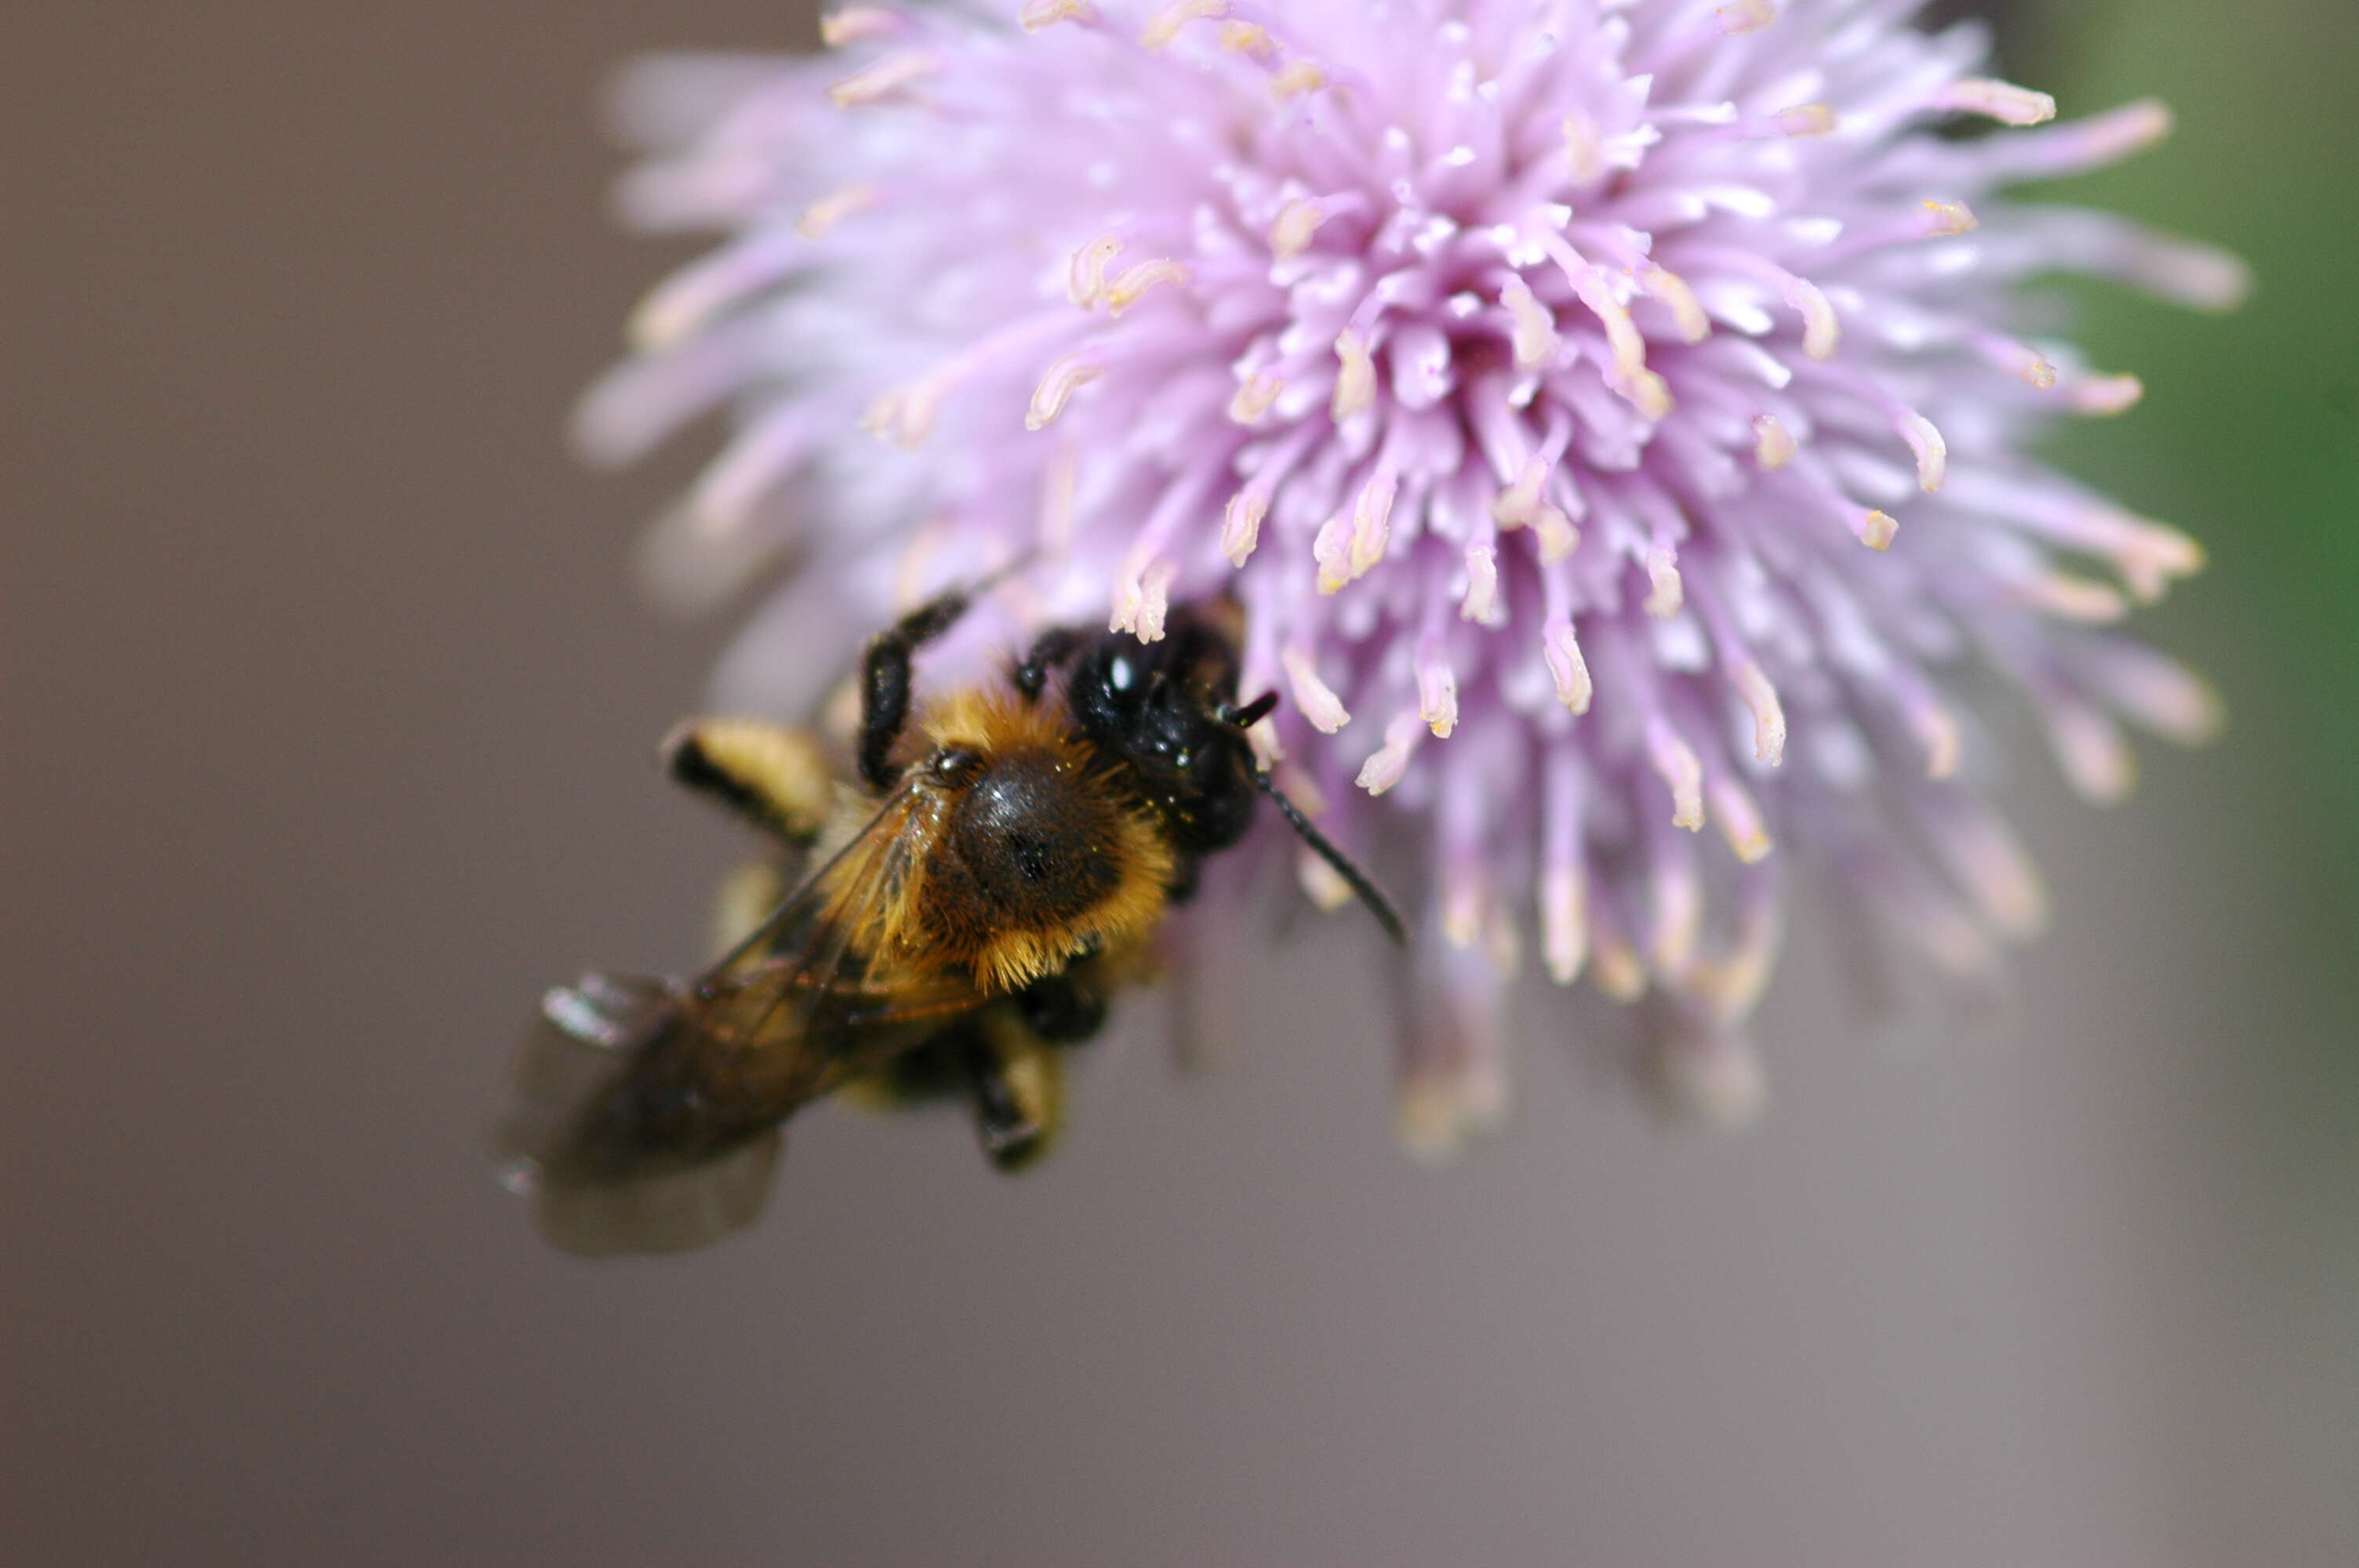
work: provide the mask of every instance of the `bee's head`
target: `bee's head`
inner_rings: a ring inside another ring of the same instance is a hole
[[[1093,640],[1076,663],[1065,697],[1075,721],[1096,747],[1130,772],[1136,788],[1164,810],[1184,851],[1197,855],[1234,844],[1251,823],[1251,752],[1238,727],[1223,717],[1236,692],[1235,654],[1227,638],[1207,621],[1174,611],[1166,637],[1148,644],[1127,633],[1108,633]]]

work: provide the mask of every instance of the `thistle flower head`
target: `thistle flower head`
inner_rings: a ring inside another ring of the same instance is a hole
[[[731,410],[730,441],[659,532],[658,561],[675,586],[712,589],[790,545],[802,566],[722,673],[734,700],[793,704],[845,640],[929,589],[1033,557],[973,637],[1006,641],[1015,622],[1096,618],[1154,640],[1173,600],[1232,593],[1246,610],[1245,687],[1287,693],[1266,752],[1346,843],[1394,845],[1426,906],[1422,1020],[1404,1060],[1403,1128],[1437,1150],[1502,1107],[1500,990],[1519,959],[1652,1010],[1662,1084],[1708,1112],[1742,1115],[1761,1084],[1738,1029],[1772,970],[1789,859],[1830,863],[1851,900],[1949,970],[1976,971],[2042,918],[2037,877],[1973,783],[1984,741],[1964,700],[1995,675],[2029,702],[2074,785],[2107,800],[2131,782],[2121,719],[2188,740],[2212,726],[2211,697],[2178,667],[2107,628],[2201,564],[2196,545],[2059,477],[2030,449],[2052,419],[2125,409],[2138,384],[2085,365],[2023,288],[2038,274],[2099,273],[2201,308],[2231,304],[2243,281],[2233,261],[2094,212],[2008,202],[2006,185],[2093,168],[2155,142],[2169,118],[2151,103],[2057,127],[2046,96],[1983,76],[1979,31],[1919,32],[1900,0],[980,0],[919,9],[856,5],[828,18],[829,54],[810,59],[668,59],[640,65],[621,94],[625,127],[646,154],[621,199],[643,227],[721,229],[727,243],[657,289],[632,323],[636,352],[584,405],[585,443],[624,460],[716,405]]]

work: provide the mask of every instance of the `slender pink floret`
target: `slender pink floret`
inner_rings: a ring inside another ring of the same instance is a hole
[[[2245,283],[2234,261],[2095,212],[2006,200],[2006,185],[2093,168],[2155,143],[2169,117],[2150,103],[2057,126],[2049,97],[1985,77],[1980,31],[1918,32],[1915,0],[1013,0],[837,11],[821,59],[667,58],[636,67],[621,93],[625,126],[646,156],[620,194],[633,223],[731,236],[656,291],[632,322],[636,352],[586,402],[581,434],[598,456],[625,460],[709,408],[731,410],[729,443],[660,530],[655,564],[676,592],[720,591],[781,550],[799,568],[723,668],[724,699],[776,708],[806,705],[847,645],[900,604],[1027,554],[1034,563],[935,669],[963,669],[1028,621],[1093,618],[1155,638],[1173,600],[1234,593],[1249,613],[1245,685],[1285,694],[1268,749],[1332,831],[1424,901],[1421,1014],[1404,1058],[1402,1128],[1435,1152],[1504,1108],[1502,991],[1525,954],[1549,979],[1648,1003],[1659,1084],[1701,1111],[1734,1119],[1758,1101],[1762,1075],[1739,1031],[1773,969],[1789,857],[1829,864],[1852,904],[1951,971],[1978,972],[2042,920],[2038,878],[1976,786],[1984,742],[1964,699],[1997,676],[2028,701],[2081,792],[2114,799],[2133,773],[2120,720],[2192,741],[2214,725],[2212,698],[2180,668],[2107,628],[2202,563],[2192,541],[2060,478],[2031,454],[2051,420],[2126,409],[2139,384],[2088,367],[2023,287],[2041,273],[2102,274],[2205,309],[2232,305]],[[1962,116],[2002,127],[1961,139],[1942,133]]]

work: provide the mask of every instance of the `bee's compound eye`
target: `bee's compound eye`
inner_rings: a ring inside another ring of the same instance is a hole
[[[928,771],[935,782],[959,788],[972,783],[983,770],[985,760],[979,752],[964,746],[951,745],[938,750],[928,762]]]
[[[1135,686],[1136,677],[1136,669],[1127,656],[1116,654],[1108,665],[1107,676],[1109,686],[1116,692],[1127,692]]]

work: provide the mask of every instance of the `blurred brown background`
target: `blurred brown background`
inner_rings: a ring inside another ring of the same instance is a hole
[[[2342,4],[2014,5],[2013,69],[2086,111],[2153,88],[2174,98],[2181,139],[2105,192],[2245,251],[2266,292],[2237,321],[2098,305],[2099,361],[2147,374],[2149,407],[2082,440],[2082,465],[2211,539],[2220,566],[2158,627],[2228,687],[2238,727],[2210,754],[2151,757],[2141,800],[2099,816],[2027,767],[2021,804],[2057,887],[2060,925],[1999,1014],[1862,1033],[1827,1000],[1838,965],[1802,937],[1762,1020],[1777,1098],[1765,1125],[1737,1139],[1665,1135],[1564,1040],[1534,1032],[1508,1135],[1439,1175],[1395,1155],[1369,947],[1339,925],[1237,971],[1239,1007],[1263,1026],[1210,1078],[1174,1078],[1153,998],[1093,1054],[1068,1151],[1021,1184],[991,1179],[955,1123],[810,1117],[768,1221],[734,1246],[667,1263],[583,1266],[541,1249],[481,1153],[509,1045],[538,987],[591,963],[687,964],[734,835],[653,777],[648,743],[692,699],[724,627],[662,624],[628,588],[629,533],[694,455],[615,481],[577,471],[558,433],[628,304],[672,256],[610,232],[592,103],[612,63],[646,47],[799,42],[810,17],[794,3],[17,4],[0,23],[5,691],[6,1093],[0,1100],[0,1560],[11,1563],[865,1563],[2330,1564],[2359,1552],[2359,1117],[2352,1043],[2354,426],[2347,92],[2359,55]]]

